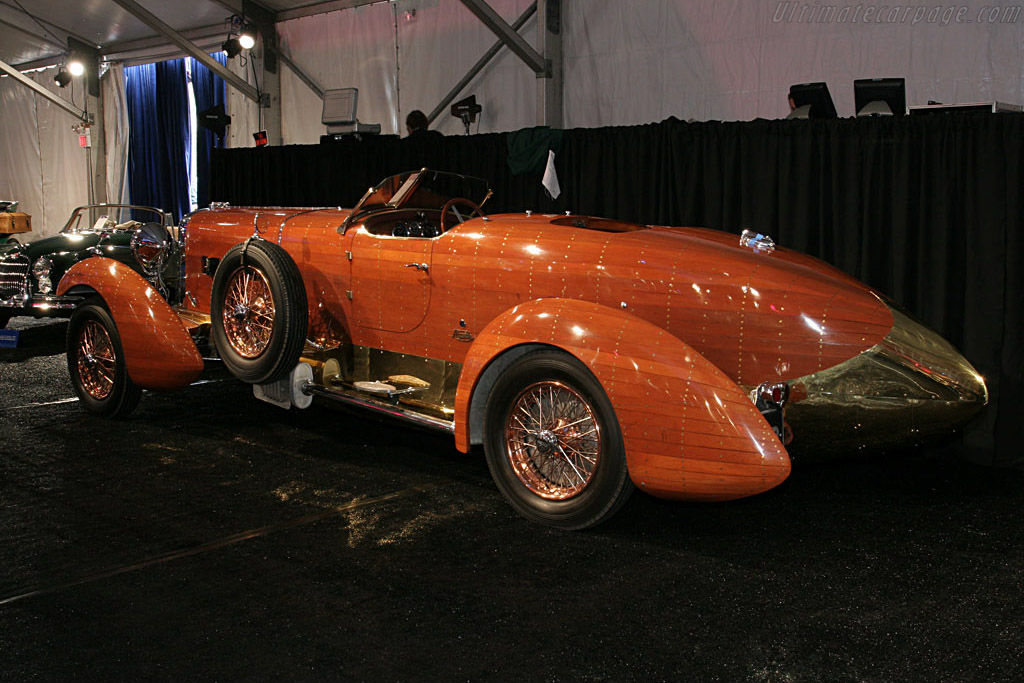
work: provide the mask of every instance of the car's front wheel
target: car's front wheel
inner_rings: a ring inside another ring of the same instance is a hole
[[[94,300],[78,307],[70,319],[67,335],[67,363],[72,384],[83,406],[92,413],[109,418],[123,417],[131,413],[139,403],[141,391],[131,380],[126,369],[120,336],[111,315],[102,304]]]
[[[634,487],[628,475],[620,427],[611,404],[595,377],[575,358],[557,350],[539,350],[524,355],[503,372],[494,385],[485,407],[485,454],[494,481],[511,506],[527,519],[550,526],[570,530],[587,528],[606,520],[626,502]]]

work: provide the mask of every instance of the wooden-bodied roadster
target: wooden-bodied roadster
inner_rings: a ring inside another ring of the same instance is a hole
[[[792,449],[807,453],[915,442],[946,433],[965,422],[988,401],[983,379],[954,348],[874,290],[818,260],[776,247],[768,237],[747,232],[741,237],[704,229],[644,226],[579,215],[484,214],[481,208],[491,193],[481,180],[423,169],[386,179],[364,196],[353,210],[213,207],[185,218],[176,235],[155,223],[142,226],[131,242],[143,274],[99,254],[74,265],[60,281],[57,294],[83,298],[69,325],[68,366],[84,407],[112,418],[132,411],[143,389],[170,390],[193,382],[204,368],[200,349],[217,354],[236,377],[253,385],[256,396],[285,407],[308,407],[315,396],[335,399],[452,433],[460,451],[482,443],[495,483],[512,506],[529,519],[564,529],[588,528],[615,513],[636,486],[658,497],[707,501],[735,499],[768,490],[788,477]]]

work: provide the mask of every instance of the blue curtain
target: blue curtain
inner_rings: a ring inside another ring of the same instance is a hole
[[[190,58],[193,88],[196,102],[197,113],[218,105],[224,105],[226,101],[226,87],[225,82],[197,60]],[[218,140],[216,134],[199,126],[197,134],[197,202],[199,207],[206,207],[210,201],[210,163],[213,147],[224,147],[224,139]],[[225,52],[219,52],[210,56],[221,64],[226,65],[227,58]]]
[[[185,66],[183,58],[165,62],[125,68],[127,102],[130,128],[129,147],[129,175],[130,193],[133,203],[154,206],[172,213],[177,221],[189,210],[189,178],[190,127]]]

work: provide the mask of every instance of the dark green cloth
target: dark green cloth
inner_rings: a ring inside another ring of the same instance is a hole
[[[545,126],[540,126],[511,132],[507,136],[507,163],[512,174],[516,175],[528,173],[542,174],[546,167],[549,150],[558,153],[561,149],[563,130],[555,129]]]

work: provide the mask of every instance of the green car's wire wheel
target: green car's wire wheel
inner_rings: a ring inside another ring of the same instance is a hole
[[[100,299],[89,299],[75,310],[68,325],[67,342],[67,364],[72,385],[82,404],[87,410],[103,417],[116,418],[130,414],[140,402],[141,390],[131,381],[126,368],[121,340],[114,321]]]

